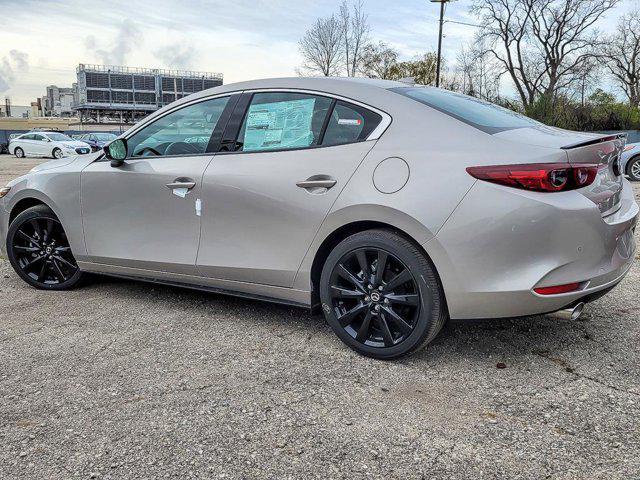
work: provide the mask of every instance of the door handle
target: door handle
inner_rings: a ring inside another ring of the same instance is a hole
[[[165,184],[170,189],[174,189],[185,188],[188,190],[193,188],[196,184],[194,181],[186,179],[177,179],[173,182]]]
[[[330,189],[338,182],[334,179],[307,179],[309,180],[300,181],[296,183],[298,187],[306,189],[313,188],[323,188]]]

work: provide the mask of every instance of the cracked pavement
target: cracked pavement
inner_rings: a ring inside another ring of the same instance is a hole
[[[66,479],[77,478],[141,479],[148,478],[368,478],[401,479],[440,478],[596,478],[621,479],[640,478],[640,304],[640,264],[636,264],[623,282],[608,295],[587,306],[585,320],[573,322],[544,317],[450,322],[427,351],[397,362],[381,362],[360,357],[341,344],[321,318],[299,309],[174,288],[99,277],[84,288],[60,293],[35,291],[18,279],[4,259],[0,262],[0,478]],[[11,157],[0,156],[0,179],[17,173]]]

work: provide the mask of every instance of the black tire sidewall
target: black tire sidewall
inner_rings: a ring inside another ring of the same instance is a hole
[[[381,359],[393,359],[413,352],[421,348],[432,331],[435,323],[441,314],[441,309],[445,307],[440,300],[440,288],[433,271],[424,258],[418,258],[402,244],[408,240],[389,232],[383,231],[386,235],[379,235],[380,231],[365,231],[349,237],[335,247],[326,260],[322,271],[319,290],[323,313],[327,321],[339,338],[351,348],[366,356]],[[335,266],[342,257],[352,251],[363,247],[380,248],[394,255],[407,266],[414,278],[418,287],[420,298],[420,311],[414,330],[407,338],[397,345],[390,347],[371,347],[357,342],[339,323],[333,309],[329,290],[331,274]]]
[[[37,218],[50,218],[59,222],[59,220],[53,212],[48,207],[42,206],[34,206],[20,213],[11,223],[8,230],[5,247],[7,252],[7,256],[11,265],[20,278],[33,287],[44,290],[65,290],[70,289],[79,284],[83,276],[83,272],[78,269],[74,275],[65,282],[57,284],[42,284],[35,281],[24,272],[19,265],[12,247],[15,235],[19,227],[26,221]]]
[[[640,177],[637,177],[632,174],[632,166],[635,164],[640,162],[640,156],[636,156],[630,160],[627,166],[627,173],[630,179],[634,181],[640,181]]]

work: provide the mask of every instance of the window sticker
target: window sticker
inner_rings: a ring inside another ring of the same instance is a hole
[[[338,119],[338,125],[344,125],[359,126],[363,123],[361,119]]]
[[[313,142],[314,138],[312,131],[312,120],[316,98],[309,98],[282,102],[259,104],[251,104],[247,116],[243,151],[297,148],[310,146]]]

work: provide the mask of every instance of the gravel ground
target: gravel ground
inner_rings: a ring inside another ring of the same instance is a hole
[[[185,290],[103,278],[75,291],[56,293],[33,290],[17,278],[6,261],[0,262],[0,478],[113,478],[366,478],[403,479],[426,478],[640,478],[640,350],[639,263],[613,293],[587,306],[586,319],[574,323],[542,317],[474,322],[450,322],[428,350],[402,361],[381,362],[359,357],[341,344],[321,318],[297,309]],[[38,161],[18,162],[4,155],[0,159],[0,178],[6,180]]]

